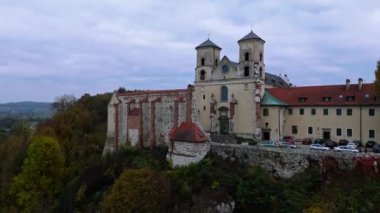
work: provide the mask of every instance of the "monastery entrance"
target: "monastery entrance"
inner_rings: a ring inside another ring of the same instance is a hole
[[[227,135],[229,132],[229,120],[227,116],[222,116],[219,118],[220,134],[223,135]]]
[[[323,129],[323,139],[328,140],[332,139],[331,138],[331,133],[330,135],[331,130],[329,129]]]
[[[262,140],[270,140],[270,129],[266,129],[262,131],[263,135],[262,133]]]

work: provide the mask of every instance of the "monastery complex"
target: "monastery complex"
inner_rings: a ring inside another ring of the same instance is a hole
[[[376,99],[374,85],[363,83],[363,78],[354,83],[348,79],[340,85],[300,86],[294,87],[285,76],[279,76],[268,73],[265,68],[265,41],[251,31],[237,42],[239,46],[239,62],[232,61],[226,56],[221,57],[221,48],[209,39],[195,47],[196,51],[196,61],[194,75],[194,84],[178,90],[130,91],[122,93],[114,92],[108,107],[108,125],[105,152],[112,151],[123,145],[146,147],[153,147],[159,145],[168,145],[171,152],[179,155],[196,157],[200,148],[207,152],[209,148],[210,135],[225,135],[258,140],[278,140],[285,136],[292,136],[297,139],[310,138],[322,138],[337,141],[342,139],[380,142],[380,100]]]

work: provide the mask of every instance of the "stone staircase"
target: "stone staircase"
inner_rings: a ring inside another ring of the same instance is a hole
[[[227,135],[211,135],[210,137],[212,141],[212,142],[219,143],[223,143],[236,144],[236,140],[232,137]]]

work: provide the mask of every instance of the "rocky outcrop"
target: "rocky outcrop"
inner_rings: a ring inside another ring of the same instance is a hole
[[[296,174],[301,172],[308,168],[310,160],[317,161],[321,163],[323,159],[330,158],[334,158],[337,162],[340,169],[354,169],[356,162],[356,157],[368,155],[364,153],[352,154],[354,153],[342,153],[330,151],[331,152],[315,151],[307,149],[274,148],[234,144],[228,144],[212,143],[211,147],[211,151],[225,158],[235,159],[237,158],[252,165],[260,166],[275,176],[285,178],[289,178]]]

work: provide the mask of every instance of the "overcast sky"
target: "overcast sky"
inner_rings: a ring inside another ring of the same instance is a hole
[[[121,86],[130,89],[161,89],[184,88],[194,80],[195,55],[195,46],[206,40],[209,34],[211,40],[222,48],[222,56],[227,55],[231,60],[238,61],[238,46],[237,41],[252,30],[265,40],[265,57],[266,71],[275,74],[287,74],[293,84],[299,85],[343,84],[348,77],[355,84],[360,76],[368,83],[374,81],[375,62],[380,59],[380,1],[376,0],[304,0],[243,0],[239,1],[221,0],[210,1],[200,0],[185,1],[129,0],[0,0],[0,103],[26,100],[41,101],[53,101],[55,97],[65,94],[73,94],[78,97],[85,93],[95,94],[113,91]]]

